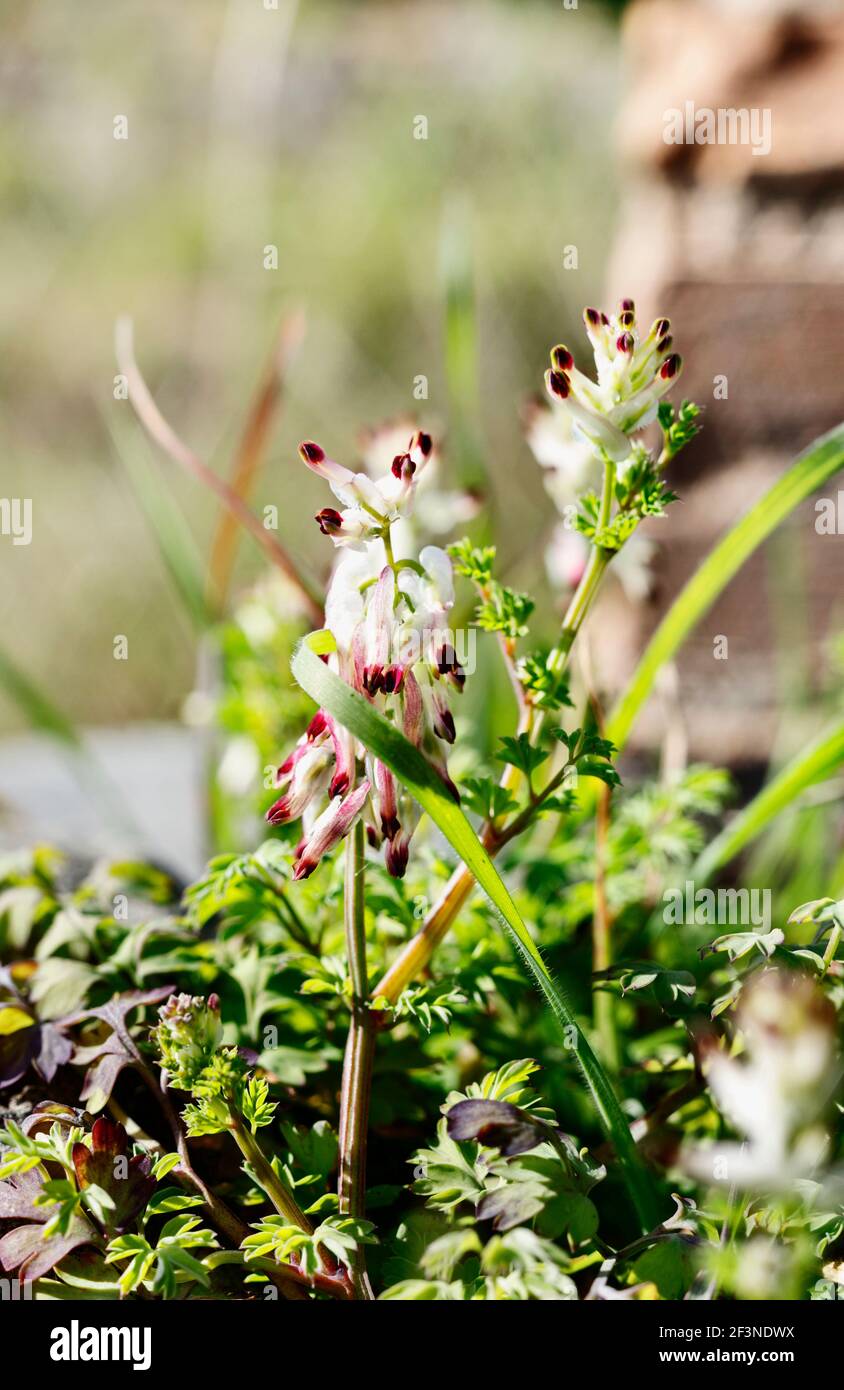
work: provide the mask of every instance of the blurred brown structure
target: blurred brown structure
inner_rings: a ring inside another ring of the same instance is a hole
[[[611,294],[635,294],[643,317],[666,312],[677,324],[677,344],[687,363],[680,393],[705,405],[705,430],[678,464],[677,478],[683,502],[672,509],[670,525],[651,531],[662,544],[656,604],[629,627],[630,650],[615,653],[619,668],[631,661],[670,600],[713,544],[785,468],[801,448],[844,417],[844,13],[840,4],[763,0],[641,0],[628,10],[624,40],[632,85],[622,113],[619,142],[628,185],[609,274]],[[687,644],[678,662],[679,684],[692,753],[735,764],[767,758],[786,695],[781,681],[806,672],[803,696],[824,677],[836,601],[844,600],[844,537],[817,535],[814,499],[800,507],[786,529],[749,563]],[[750,143],[675,144],[665,142],[666,112],[747,108],[771,113],[770,151],[754,153]],[[660,737],[665,715],[655,700],[638,730],[639,741],[651,745]],[[713,644],[719,634],[728,638],[728,660],[715,660]],[[837,497],[835,479],[825,494]]]

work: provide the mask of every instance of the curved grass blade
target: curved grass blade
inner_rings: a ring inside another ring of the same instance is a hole
[[[446,205],[440,232],[440,269],[445,305],[445,370],[449,402],[448,415],[453,445],[449,454],[453,458],[456,483],[467,491],[485,492],[487,483],[478,417],[479,350],[477,317],[473,281],[472,244],[468,206],[461,201],[453,201]]]
[[[622,747],[638,714],[651,692],[658,671],[675,653],[747,559],[791,512],[844,465],[844,425],[839,425],[804,451],[790,468],[728,533],[714,549],[682,590],[650,641],[624,694],[611,713],[607,722],[606,735],[618,748]]]
[[[46,733],[77,753],[84,753],[84,743],[75,726],[53,702],[47,692],[28,677],[12,660],[4,650],[0,648],[0,688],[22,713],[31,727]]]
[[[290,666],[299,686],[393,771],[442,832],[488,898],[513,941],[536,985],[542,992],[576,1056],[593,1099],[604,1132],[614,1147],[643,1228],[651,1230],[659,1218],[650,1176],[642,1162],[610,1080],[576,1022],[572,1008],[558,985],[554,982],[507,889],[465,815],[428,762],[401,732],[322,662],[317,653],[332,650],[333,638],[323,630],[304,639],[297,648]]]
[[[119,786],[115,784],[89,748],[76,726],[53,701],[50,694],[29,677],[13,660],[5,650],[0,647],[0,689],[22,714],[31,728],[56,740],[71,762],[81,781],[87,785],[93,805],[99,807],[103,805],[115,823],[137,840],[139,831],[129,811]]]
[[[698,884],[708,880],[764,830],[773,819],[795,802],[804,791],[832,776],[844,762],[844,722],[817,737],[809,746],[789,762],[704,850],[689,875]]]
[[[188,523],[162,479],[158,468],[150,459],[126,425],[117,426],[113,421],[106,421],[114,447],[124,468],[169,578],[180,600],[184,613],[195,631],[206,632],[214,620],[206,598],[204,572],[196,542]]]

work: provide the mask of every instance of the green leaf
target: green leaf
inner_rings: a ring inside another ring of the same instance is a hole
[[[459,1144],[448,1135],[446,1120],[441,1120],[438,1126],[436,1141],[430,1149],[419,1150],[414,1157],[421,1175],[413,1182],[413,1191],[425,1197],[430,1205],[438,1210],[449,1211],[466,1200],[475,1206],[484,1195],[484,1171],[478,1162],[479,1145],[466,1143]]]
[[[269,1085],[264,1077],[251,1076],[247,1082],[242,1095],[241,1104],[242,1113],[253,1133],[259,1128],[272,1123],[276,1108],[276,1103],[269,1101]]]
[[[781,946],[784,940],[784,933],[777,927],[767,933],[745,932],[726,934],[718,937],[700,951],[701,956],[711,953],[720,952],[726,953],[730,962],[734,962],[755,951],[760,952],[763,957],[770,958],[778,946]]]
[[[448,547],[448,551],[453,560],[455,573],[460,576],[466,578],[481,587],[485,587],[492,581],[496,550],[493,546],[476,547],[467,536],[453,543]]]
[[[550,974],[507,889],[471,825],[427,760],[395,727],[319,659],[306,638],[297,646],[292,663],[293,675],[303,689],[391,769],[441,831],[491,902],[558,1022],[584,1074],[604,1132],[613,1145],[640,1218],[646,1229],[652,1229],[658,1218],[649,1174],[643,1165],[611,1083],[578,1024],[570,1004]]]
[[[156,1192],[147,1205],[145,1214],[147,1218],[154,1215],[160,1215],[202,1207],[202,1198],[187,1193],[176,1187],[167,1187]]]
[[[97,974],[94,968],[82,962],[56,956],[40,963],[34,976],[30,991],[30,998],[38,1007],[39,1018],[54,1019],[78,1009],[85,1001],[90,987],[97,981]]]
[[[460,787],[463,802],[476,814],[484,820],[495,820],[517,809],[518,804],[510,792],[492,777],[463,778]]]
[[[837,901],[830,898],[823,898],[801,904],[793,910],[788,919],[789,924],[796,924],[814,923],[820,926],[839,926],[844,927],[844,900]]]
[[[664,1300],[681,1300],[691,1281],[694,1271],[692,1248],[678,1237],[653,1246],[637,1259],[633,1269],[636,1279],[642,1282],[653,1282]]]
[[[177,1167],[178,1167],[181,1161],[181,1156],[175,1152],[170,1152],[161,1155],[154,1160],[152,1167],[152,1174],[157,1180],[161,1180]]]
[[[514,1060],[503,1065],[494,1072],[487,1073],[481,1082],[470,1083],[467,1087],[465,1093],[452,1093],[447,1099],[446,1104],[450,1106],[458,1099],[477,1096],[524,1106],[526,1097],[532,1101],[535,1097],[533,1090],[526,1084],[531,1076],[539,1070],[539,1064],[535,1059],[528,1058]]]
[[[515,737],[503,737],[499,740],[502,746],[500,751],[495,754],[497,760],[514,766],[522,772],[530,782],[533,773],[548,758],[548,753],[532,744],[529,737],[525,732]]]
[[[621,778],[613,766],[609,763],[590,758],[578,759],[576,766],[578,776],[589,777],[602,781],[611,788],[621,785]]]
[[[489,632],[500,632],[513,640],[528,633],[527,622],[534,608],[534,602],[528,594],[516,591],[493,580],[484,592],[478,605],[474,621],[480,629]]]
[[[844,762],[844,721],[819,736],[780,771],[708,846],[690,872],[690,877],[696,882],[702,883],[711,878],[718,869],[731,860],[777,816],[797,800],[806,789],[831,777]]]
[[[676,652],[702,617],[711,607],[746,560],[791,512],[844,465],[844,425],[840,425],[805,450],[792,466],[727,534],[706,559],[681,592],[651,640],[624,694],[610,716],[606,732],[618,747],[623,745],[638,714],[650,694],[659,670]]]

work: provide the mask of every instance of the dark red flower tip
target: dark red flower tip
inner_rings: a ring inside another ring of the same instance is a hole
[[[439,652],[437,660],[438,671],[442,676],[460,668],[456,652],[453,646],[448,643],[444,643]]]
[[[386,695],[398,693],[402,685],[404,674],[404,668],[399,665],[390,665],[383,670],[382,687]]]
[[[379,665],[369,665],[364,668],[362,676],[362,684],[364,689],[370,696],[374,696],[383,688],[384,678],[384,668]]]
[[[207,999],[208,1008],[213,1012],[220,1012],[221,1003],[219,995],[212,992]]]
[[[572,354],[566,346],[562,345],[557,345],[552,350],[550,355],[552,364],[555,369],[564,372],[568,371],[574,366],[574,359]]]
[[[400,822],[397,816],[382,815],[380,818],[380,823],[382,834],[386,839],[391,840],[398,834],[401,828]]]
[[[342,530],[343,523],[343,519],[339,511],[333,508],[324,508],[314,516],[322,534],[329,536],[334,535]]]
[[[596,309],[592,307],[588,307],[584,309],[584,319],[589,325],[597,327],[602,321],[602,314]]]
[[[673,340],[672,335],[668,335],[662,338],[661,338],[657,345],[657,351],[660,353],[668,352],[672,344]]]
[[[659,338],[663,337],[669,332],[670,326],[670,322],[668,318],[661,318],[655,322],[652,330],[654,335]]]
[[[619,322],[622,328],[627,329],[633,328],[635,321],[635,313],[631,310],[625,310],[619,316]]]
[[[568,378],[563,371],[553,370],[548,373],[547,379],[549,387],[552,393],[560,399],[566,399],[570,393],[570,384]]]
[[[410,449],[418,449],[424,458],[428,458],[433,448],[433,441],[431,435],[426,432],[419,430],[413,437],[410,442]]]
[[[299,449],[300,455],[307,464],[312,465],[317,465],[323,462],[326,456],[324,450],[316,443],[312,441],[305,441],[300,444]]]
[[[371,823],[367,823],[365,827],[367,842],[370,848],[377,849],[380,845],[380,838],[376,829]]]
[[[304,859],[300,859],[294,864],[293,879],[299,881],[310,876],[317,867],[317,861]]]
[[[268,823],[275,825],[283,824],[290,819],[290,806],[291,804],[289,796],[284,796],[275,802],[268,810],[265,817]]]
[[[323,710],[318,710],[311,720],[306,731],[306,736],[308,741],[312,741],[318,737],[327,730],[328,726],[327,716]]]
[[[635,304],[632,298],[625,298],[620,301],[620,306],[622,313],[626,314],[628,313],[632,314],[635,313]]]
[[[451,710],[444,709],[439,712],[436,727],[436,732],[439,737],[450,744],[455,743],[456,733],[454,720]]]
[[[634,340],[632,334],[628,333],[623,333],[616,339],[616,347],[619,352],[626,353],[632,353],[634,349]]]
[[[332,798],[343,795],[347,792],[349,785],[349,775],[347,771],[343,770],[335,773],[331,781],[329,788],[329,797]]]
[[[391,467],[391,471],[396,478],[411,478],[416,470],[416,466],[408,452],[394,457]]]
[[[406,872],[409,856],[409,847],[406,837],[401,836],[388,841],[385,851],[385,865],[390,876],[396,878],[403,878]]]
[[[669,380],[674,378],[678,373],[682,364],[682,359],[678,354],[672,353],[661,366],[659,373],[664,380]]]
[[[600,319],[601,317],[601,322],[603,326],[609,326],[609,319],[605,312],[601,312]]]

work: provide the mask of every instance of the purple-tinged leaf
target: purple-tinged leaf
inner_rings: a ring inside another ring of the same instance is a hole
[[[453,1140],[472,1140],[500,1150],[501,1154],[508,1157],[526,1152],[550,1137],[550,1127],[527,1112],[508,1102],[481,1099],[471,1099],[458,1102],[452,1106],[447,1115],[448,1133]]]
[[[46,1208],[36,1208],[33,1203],[42,1188],[42,1177],[35,1168],[31,1170],[14,1174],[0,1183],[0,1220],[23,1220],[45,1223],[49,1214]]]
[[[87,1221],[78,1217],[73,1220],[70,1230],[64,1234],[55,1234],[45,1240],[41,1226],[31,1224],[17,1228],[0,1239],[0,1263],[5,1270],[10,1272],[19,1269],[21,1282],[33,1281],[52,1270],[65,1256],[80,1245],[87,1244],[95,1239],[95,1233]]]
[[[40,1026],[39,1049],[33,1064],[47,1082],[51,1082],[59,1067],[64,1065],[70,1060],[73,1050],[73,1044],[54,1023],[47,1022]]]

